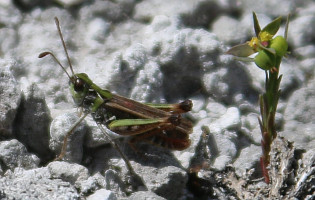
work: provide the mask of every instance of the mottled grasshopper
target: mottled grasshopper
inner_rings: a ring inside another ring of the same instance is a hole
[[[79,123],[90,113],[94,120],[105,135],[109,137],[106,132],[111,131],[123,136],[131,136],[130,143],[141,141],[148,142],[155,145],[174,150],[183,150],[190,146],[190,142],[189,135],[192,131],[192,123],[187,119],[181,117],[182,113],[190,112],[192,105],[191,100],[187,100],[177,104],[154,104],[150,103],[146,104],[142,103],[114,94],[107,90],[102,89],[98,86],[84,73],[74,73],[73,68],[67,50],[61,31],[58,18],[55,17],[55,21],[58,31],[68,62],[72,75],[70,76],[63,65],[59,61],[52,52],[44,52],[39,55],[39,59],[49,54],[66,73],[69,79],[70,90],[75,104],[82,109],[84,114],[70,129],[67,133],[61,152],[57,159],[62,159],[65,153],[67,144],[67,139]],[[111,142],[118,150],[130,169],[132,169],[130,164],[115,142],[109,138]]]

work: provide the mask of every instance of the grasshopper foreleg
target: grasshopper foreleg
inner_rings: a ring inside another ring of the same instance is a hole
[[[66,136],[64,138],[63,144],[61,150],[61,151],[58,157],[54,159],[55,161],[60,160],[65,156],[67,145],[68,139],[72,133],[73,133],[75,128],[82,122],[89,113],[86,113],[78,119],[70,128],[67,132]]]

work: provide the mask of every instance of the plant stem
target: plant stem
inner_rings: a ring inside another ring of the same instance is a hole
[[[266,75],[266,81],[265,86],[266,92],[260,96],[259,101],[260,105],[261,119],[258,120],[260,125],[262,136],[262,140],[261,142],[263,154],[260,159],[260,162],[265,180],[266,183],[269,183],[270,181],[267,168],[270,162],[270,155],[269,155],[271,147],[272,141],[276,138],[277,134],[275,124],[275,116],[279,98],[280,94],[279,86],[281,81],[282,75],[279,76],[280,65],[282,57],[277,56],[276,63],[275,67],[271,70],[265,71]]]

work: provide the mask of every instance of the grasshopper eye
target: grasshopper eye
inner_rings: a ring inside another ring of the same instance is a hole
[[[80,78],[76,78],[74,85],[74,89],[76,92],[80,92],[84,90],[84,86],[85,82],[81,79]]]

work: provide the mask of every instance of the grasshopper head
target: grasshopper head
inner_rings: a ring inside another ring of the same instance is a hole
[[[88,92],[91,84],[92,82],[87,75],[88,74],[83,73],[79,73],[70,77],[69,85],[71,94],[76,105],[78,106],[82,105],[82,103]]]

